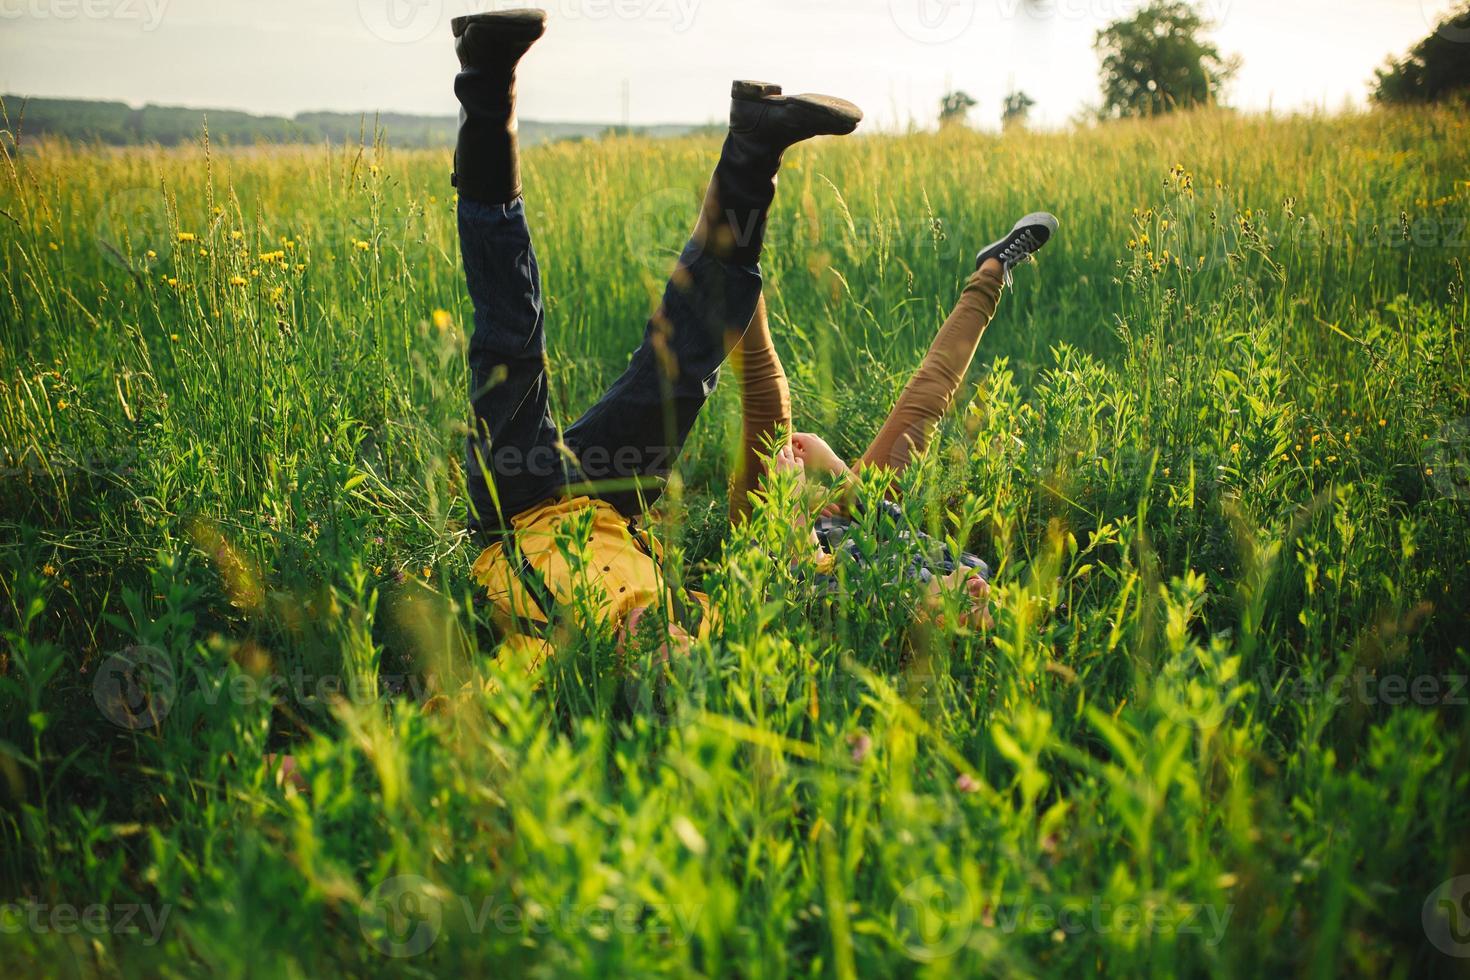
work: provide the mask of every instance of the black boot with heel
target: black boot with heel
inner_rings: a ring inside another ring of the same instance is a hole
[[[519,60],[546,31],[545,11],[529,9],[456,17],[451,25],[462,70],[455,79],[455,92],[461,104],[460,123],[452,182],[461,196],[487,204],[506,204],[521,196],[515,105],[515,75]]]

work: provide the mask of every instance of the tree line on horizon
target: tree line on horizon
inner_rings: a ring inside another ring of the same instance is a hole
[[[1101,104],[1086,107],[1076,118],[1079,123],[1145,117],[1196,107],[1222,104],[1222,92],[1242,66],[1239,56],[1225,56],[1206,35],[1213,26],[1188,0],[1154,0],[1131,16],[1114,22],[1098,32],[1093,45],[1100,58]],[[1464,0],[1438,20],[1431,33],[1402,58],[1389,57],[1385,65],[1376,70],[1372,101],[1379,105],[1418,104],[1470,97],[1470,0]],[[1012,88],[1003,99],[1002,127],[1024,126],[1035,101],[1024,91]],[[962,90],[945,93],[940,104],[940,126],[963,123],[976,100]]]
[[[372,141],[380,128],[394,146],[405,148],[451,148],[458,132],[458,117],[387,113],[302,112],[290,118],[237,111],[149,105],[136,109],[122,102],[69,99],[34,98],[0,95],[0,129],[7,131],[13,144],[45,135],[118,146],[148,144],[171,146],[197,141],[205,132],[217,144],[242,146],[263,143],[316,143],[349,144]],[[521,119],[520,141],[529,144],[558,140],[594,138],[605,135],[679,135],[699,128],[691,125],[611,126],[599,123],[547,122]]]
[[[387,113],[302,112],[291,118],[232,110],[206,110],[149,104],[137,109],[122,102],[0,96],[0,123],[14,145],[27,137],[53,136],[112,145],[177,145],[198,139],[204,133],[222,145],[252,145],[260,143],[357,143],[369,140],[381,129],[396,146],[407,148],[452,148],[457,135],[458,117]],[[1121,19],[1098,31],[1093,45],[1099,56],[1102,101],[1078,114],[1077,122],[1144,117],[1201,106],[1222,104],[1221,93],[1242,66],[1239,56],[1225,56],[1207,36],[1213,25],[1187,0],[1153,0],[1130,17]],[[1465,0],[1440,19],[1431,33],[1400,59],[1391,57],[1376,72],[1372,101],[1383,105],[1425,103],[1470,95],[1470,0]],[[547,123],[522,119],[521,140],[526,143],[616,135],[680,135],[700,128],[692,125],[615,126],[593,123]],[[940,105],[940,126],[963,124],[977,101],[958,89],[945,94]],[[1025,126],[1035,102],[1026,92],[1013,88],[1003,100],[1003,127]]]

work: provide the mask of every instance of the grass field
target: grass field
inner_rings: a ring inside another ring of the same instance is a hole
[[[1470,383],[1466,347],[1470,118],[1425,112],[1273,120],[1212,113],[1059,134],[874,136],[803,147],[787,158],[764,269],[776,339],[792,376],[799,422],[853,455],[865,445],[955,296],[976,250],[1028,210],[1056,211],[1063,231],[1006,296],[944,437],[905,482],[910,519],[983,555],[997,571],[992,635],[910,629],[895,589],[831,610],[799,569],[784,494],[734,537],[725,529],[725,488],[739,423],[735,385],[721,385],[656,516],[675,562],[724,609],[723,633],[671,666],[617,658],[606,635],[569,636],[537,674],[500,661],[474,610],[461,527],[466,325],[446,153],[311,149],[107,151],[43,144],[0,160],[0,466],[0,963],[53,975],[606,974],[800,975],[1465,975],[1470,946]],[[536,147],[526,159],[528,203],[546,282],[556,404],[568,421],[623,367],[692,219],[717,143],[617,140]],[[283,783],[263,759],[294,752],[310,792]]]

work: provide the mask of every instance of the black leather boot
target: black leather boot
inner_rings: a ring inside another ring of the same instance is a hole
[[[733,84],[729,131],[700,216],[705,246],[721,258],[741,264],[756,264],[763,244],[767,212],[773,200],[777,175],[784,150],[797,143],[819,135],[845,135],[854,131],[864,115],[856,105],[841,99],[818,95],[784,96],[779,85],[741,80]]]
[[[545,11],[529,9],[470,15],[453,19],[451,25],[462,70],[455,79],[455,92],[462,106],[452,182],[462,196],[489,204],[505,204],[521,195],[515,108],[515,74],[518,61],[545,31]]]

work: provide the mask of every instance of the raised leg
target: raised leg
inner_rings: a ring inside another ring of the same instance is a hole
[[[741,388],[742,426],[740,455],[730,485],[730,516],[733,523],[749,516],[751,508],[750,494],[755,491],[764,472],[764,456],[773,440],[783,435],[789,436],[792,426],[792,412],[789,385],[771,336],[765,302],[762,296],[750,324],[731,357]]]
[[[918,371],[909,382],[882,429],[854,467],[883,466],[900,472],[926,447],[939,421],[950,407],[972,361],[983,332],[993,316],[1004,284],[1010,284],[1013,267],[1031,260],[1058,230],[1058,218],[1047,212],[1035,212],[1020,218],[1006,235],[982,249],[976,257],[976,271],[968,281],[953,312],[942,327]]]
[[[794,143],[819,135],[852,133],[862,113],[848,102],[821,96],[782,96],[777,86],[737,81],[732,92],[731,126],[696,226],[627,370],[597,403],[565,433],[565,444],[573,451],[592,491],[630,516],[658,497],[699,413],[717,383],[720,365],[749,325],[760,296],[761,282],[758,263],[782,154]]]
[[[516,514],[561,491],[573,479],[567,460],[558,448],[559,436],[550,411],[540,275],[521,200],[505,205],[489,205],[463,197],[459,204],[459,232],[466,279],[474,308],[474,328],[468,351],[473,429],[467,440],[466,472],[471,530],[491,532],[501,529]]]
[[[503,529],[514,515],[563,490],[574,474],[559,449],[558,433],[549,409],[544,321],[540,275],[522,200],[515,126],[515,69],[521,57],[544,31],[544,12],[510,11],[456,19],[452,24],[461,65],[454,87],[462,108],[453,182],[459,188],[458,227],[467,286],[474,308],[474,326],[468,353],[473,424],[466,447],[466,476],[469,501],[468,524],[473,531],[492,532]]]
[[[1001,293],[1003,271],[997,262],[981,267],[970,277],[954,309],[941,328],[919,368],[908,383],[892,411],[870,446],[853,467],[882,466],[901,472],[926,447],[939,421],[952,404],[972,361],[983,333],[994,314]]]

